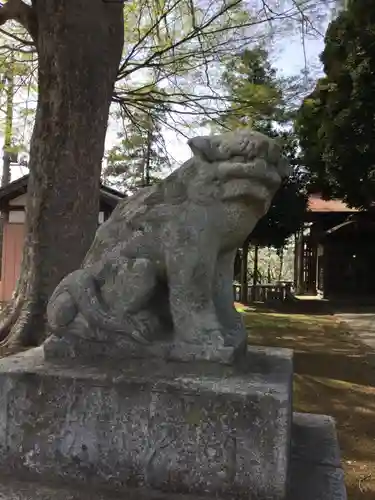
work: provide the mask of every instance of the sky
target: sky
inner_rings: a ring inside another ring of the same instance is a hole
[[[275,54],[272,61],[273,65],[278,71],[280,75],[289,76],[295,75],[305,68],[306,60],[309,67],[319,68],[319,55],[323,48],[323,39],[306,40],[304,45],[301,39],[298,35],[293,36],[289,36],[275,47]],[[179,165],[191,157],[191,152],[184,137],[178,136],[173,131],[165,131],[165,141],[167,145],[168,151]],[[12,181],[27,173],[27,169],[18,165],[13,165],[11,175]],[[107,134],[106,141],[106,149],[108,149],[116,142],[116,130],[110,127]],[[1,151],[3,146],[3,137],[0,135],[0,145]],[[0,158],[0,172],[1,168],[2,158]]]
[[[305,40],[305,47],[300,37],[297,35],[293,37],[289,36],[288,39],[280,43],[276,51],[277,55],[273,61],[273,65],[282,76],[291,76],[296,75],[304,69],[307,61],[308,66],[320,68],[319,56],[324,47],[324,43],[323,39],[315,39]],[[191,152],[186,143],[186,139],[182,137],[177,137],[173,132],[166,132],[166,140],[168,144],[170,152],[175,159],[179,162],[185,161],[191,157]]]

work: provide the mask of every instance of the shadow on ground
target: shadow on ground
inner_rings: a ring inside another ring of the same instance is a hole
[[[364,298],[345,300],[334,300],[311,298],[298,298],[291,296],[292,297],[285,301],[274,301],[266,303],[256,303],[252,306],[257,310],[261,310],[277,312],[287,314],[305,314],[321,316],[341,314],[362,313],[375,314],[375,304],[373,298],[367,300]]]
[[[349,500],[375,500],[375,353],[368,347],[363,345],[346,324],[329,315],[285,314],[278,312],[253,310],[243,315],[250,335],[248,341],[252,344],[294,348],[294,364],[295,368],[294,387],[294,410],[331,415],[336,419],[343,464],[346,474],[346,481]]]

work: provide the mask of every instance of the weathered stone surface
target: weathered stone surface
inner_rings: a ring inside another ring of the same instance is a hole
[[[202,347],[181,343],[177,344],[160,342],[147,346],[140,347],[132,342],[128,342],[126,338],[122,339],[121,349],[110,343],[89,342],[78,337],[58,338],[52,334],[44,344],[45,359],[50,360],[77,358],[81,361],[103,363],[103,360],[112,359],[113,363],[118,363],[125,360],[135,358],[147,358],[151,356],[157,358],[172,361],[179,361],[190,362],[195,360],[195,353],[192,349]],[[228,348],[222,348],[215,354],[208,350],[204,351],[211,361],[218,360],[223,364],[250,365],[253,372],[273,374],[284,373],[292,374],[293,368],[293,358],[291,350],[257,346],[251,346],[244,344],[241,351],[239,347],[235,352]],[[201,360],[205,359],[202,352]],[[186,347],[185,353],[181,351]],[[58,346],[54,347],[56,342]]]
[[[293,479],[290,497],[290,500],[347,500],[344,478],[344,472],[342,468],[338,467],[333,467],[318,465],[314,465],[308,462],[292,462],[291,466]]]
[[[169,361],[196,362],[196,360],[216,362],[224,364],[234,364],[237,359],[240,363],[246,354],[247,341],[243,341],[242,344],[238,344],[234,350],[233,347],[225,346],[219,347],[212,345],[196,344],[192,344],[184,342],[166,342],[158,341],[145,346],[131,341],[126,337],[120,337],[115,342],[92,342],[67,332],[62,338],[52,334],[43,345],[46,359],[51,360],[73,358],[71,359],[90,360],[96,360],[101,363],[103,359],[111,359],[116,362],[134,358],[157,358]]]
[[[51,363],[44,360],[42,349],[38,348],[3,360],[0,369],[0,469],[45,478],[64,478],[93,485],[104,485],[119,489],[137,487],[174,494],[178,493],[252,499],[284,499],[288,472],[291,408],[291,373],[286,370],[276,374],[256,374],[230,366],[202,363],[167,363],[163,360],[129,360],[124,368],[79,366],[75,363]]]
[[[292,458],[297,461],[303,460],[322,465],[328,465],[334,467],[341,467],[341,461],[340,450],[338,445],[334,419],[330,416],[304,413],[294,413],[293,418],[292,449]]]
[[[112,495],[105,492],[100,492],[93,490],[84,490],[70,487],[66,485],[58,484],[41,484],[37,482],[21,481],[13,477],[4,477],[0,475],[0,500],[121,500],[136,500],[132,497],[126,498],[122,495]],[[150,498],[138,499],[141,500],[158,500]]]
[[[252,372],[267,374],[272,374],[276,376],[281,376],[283,375],[291,378],[293,374],[293,352],[291,349],[259,346],[249,345],[247,346],[245,362]]]
[[[226,363],[232,363],[238,351],[243,352],[246,332],[240,316],[233,307],[232,281],[235,252],[268,209],[282,178],[288,175],[289,169],[277,143],[262,134],[249,130],[241,130],[231,133],[209,137],[196,137],[189,142],[194,156],[161,183],[145,189],[119,204],[108,221],[101,225],[81,268],[65,278],[52,295],[48,308],[48,319],[54,338],[45,351],[50,358],[71,355],[76,358],[92,350],[106,350],[107,356],[161,357],[171,359],[220,361]]]
[[[295,413],[293,417],[292,434],[292,449],[291,486],[288,500],[346,500],[346,495],[343,472],[339,465],[339,450],[333,420],[323,415],[299,414]],[[84,488],[78,489],[63,483],[42,484],[18,481],[13,477],[5,477],[0,474],[0,500],[115,500],[119,499],[124,500],[202,500],[206,497],[199,497],[195,495],[181,495],[173,493],[166,493],[143,489],[127,490],[125,494],[121,492],[114,493],[85,486]]]
[[[12,476],[8,476],[0,475],[0,500],[207,500],[207,497],[200,497],[188,495],[171,494],[148,490],[141,490],[137,489],[119,492],[114,492],[88,486],[77,488],[76,484],[72,485],[67,481],[63,481],[45,482],[21,480]]]
[[[320,415],[295,413],[293,416],[292,433],[290,490],[288,500],[347,500],[344,478],[344,473],[340,461],[340,453],[334,421],[330,416]]]

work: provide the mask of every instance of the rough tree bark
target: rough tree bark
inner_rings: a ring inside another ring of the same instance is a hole
[[[9,0],[0,10],[0,25],[12,18],[19,21],[30,33],[36,45],[39,59],[39,93],[35,124],[30,147],[30,172],[26,213],[26,237],[21,272],[12,303],[5,309],[0,326],[1,347],[12,350],[17,346],[31,346],[39,344],[45,336],[45,312],[48,299],[54,288],[64,276],[79,266],[92,240],[98,220],[101,163],[111,98],[123,47],[123,6],[121,1],[91,0],[33,0],[31,7],[19,0]]]

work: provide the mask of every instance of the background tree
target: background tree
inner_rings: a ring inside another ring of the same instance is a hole
[[[241,301],[247,302],[249,275],[253,277],[254,286],[259,276],[258,266],[259,260],[259,247],[274,247],[278,249],[282,262],[283,249],[289,237],[299,229],[303,221],[307,200],[300,172],[297,151],[297,142],[292,133],[286,129],[290,120],[291,112],[283,89],[288,80],[278,78],[276,71],[269,62],[267,51],[261,48],[253,50],[245,50],[236,57],[230,59],[223,74],[223,84],[233,99],[231,106],[222,114],[220,124],[215,124],[217,128],[235,128],[249,126],[281,142],[284,152],[293,167],[293,174],[279,189],[266,216],[261,219],[244,243],[235,267],[235,275],[240,276],[241,288]],[[248,266],[249,246],[254,245],[254,253],[253,268],[249,271]],[[239,271],[239,261],[241,265]]]
[[[266,133],[273,129],[273,123],[286,122],[285,104],[282,89],[283,80],[278,78],[276,70],[271,65],[268,58],[268,52],[260,47],[253,49],[246,49],[234,57],[228,58],[222,77],[222,84],[232,98],[231,105],[221,115],[223,126],[231,129],[239,127],[252,127],[258,130],[263,129]]]
[[[4,136],[4,152],[15,154],[27,150],[31,130],[29,117],[34,115],[36,100],[36,49],[25,45],[26,40],[18,41],[7,35],[0,27],[0,129]],[[11,178],[9,165],[5,165],[5,171],[3,171],[4,185]]]
[[[282,248],[289,237],[299,229],[303,221],[307,200],[305,185],[305,177],[301,171],[298,150],[298,143],[294,135],[290,130],[290,121],[292,114],[292,107],[283,88],[296,83],[288,79],[278,78],[276,71],[269,62],[267,52],[261,48],[253,50],[246,50],[237,57],[230,60],[223,75],[224,85],[234,98],[231,106],[222,116],[223,127],[232,128],[249,126],[278,140],[282,145],[284,153],[288,158],[293,168],[293,173],[276,194],[270,209],[266,216],[261,219],[247,241],[260,246],[272,246],[278,248]],[[241,107],[236,103],[244,103]]]
[[[261,2],[255,1],[223,0],[207,3],[200,0],[167,0],[161,3],[155,0],[133,0],[125,3],[125,48],[116,86],[114,100],[127,116],[140,109],[151,112],[155,104],[169,106],[165,116],[161,117],[163,127],[188,136],[192,125],[202,122],[203,118],[210,121],[220,121],[223,112],[230,107],[232,113],[246,105],[238,94],[236,106],[232,106],[234,94],[223,88],[222,69],[228,62],[228,56],[242,52],[247,48],[263,43],[270,47],[273,43],[298,32],[303,40],[309,36],[320,36],[320,28],[330,14],[334,2],[330,0],[296,0]],[[305,70],[294,83],[288,82],[289,89],[284,86],[284,95],[295,99],[303,84],[309,84],[307,62]]]
[[[294,135],[288,131],[275,133],[274,137],[282,143],[285,156],[287,157],[292,167],[292,174],[277,192],[273,200],[267,215],[260,220],[251,235],[250,240],[251,242],[260,246],[271,246],[277,249],[282,249],[289,238],[299,230],[303,222],[307,206],[307,183],[308,177],[301,167],[298,151],[298,142]]]
[[[311,190],[320,191],[327,197],[335,197],[343,199],[348,205],[359,208],[368,208],[375,201],[375,145],[374,141],[375,89],[375,11],[370,0],[351,0],[344,11],[329,25],[325,39],[325,48],[321,55],[321,60],[324,66],[325,77],[319,80],[314,90],[304,101],[299,111],[295,127],[300,140],[304,163],[312,176]]]
[[[231,104],[231,95],[222,91],[219,75],[223,61],[228,54],[235,53],[262,41],[270,45],[299,31],[303,40],[309,36],[320,36],[319,29],[329,15],[332,7],[339,3],[328,0],[296,0],[261,2],[254,0],[245,3],[240,0],[220,0],[208,4],[199,0],[125,0],[124,8],[125,43],[113,98],[116,121],[118,106],[127,118],[141,110],[151,112],[155,104],[162,105],[169,104],[168,114],[160,117],[164,126],[180,133],[186,133],[186,128],[204,116],[216,119],[219,113]],[[16,50],[18,59],[29,59],[29,73],[33,82],[33,97],[37,99],[36,76],[37,54],[33,43],[19,24],[10,21],[5,29],[0,27],[0,58],[11,50]],[[299,82],[306,80],[307,65]]]
[[[104,181],[120,190],[124,190],[130,194],[134,193],[138,188],[151,185],[156,182],[167,173],[170,162],[161,128],[160,121],[153,115],[140,111],[136,115],[136,122],[128,120],[124,121],[122,131],[118,133],[119,142],[109,150],[106,156],[106,164],[103,170],[103,175]]]

